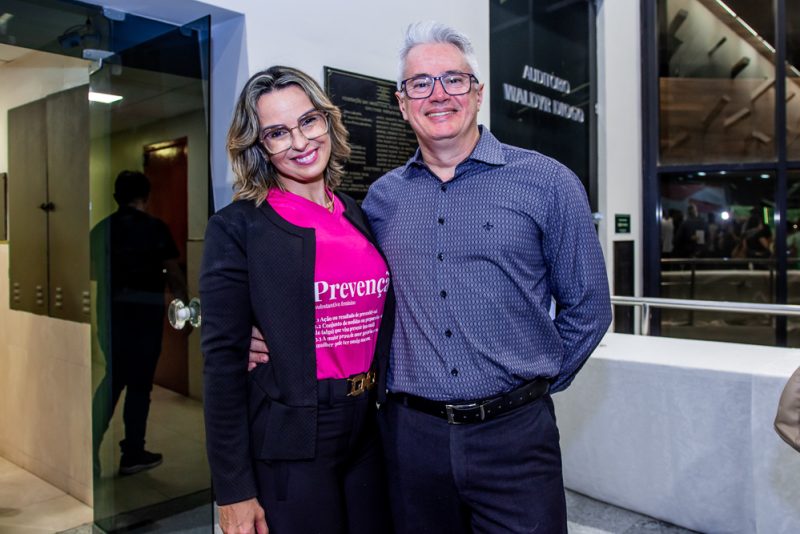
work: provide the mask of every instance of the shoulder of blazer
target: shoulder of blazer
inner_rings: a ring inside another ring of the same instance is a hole
[[[248,226],[256,213],[257,209],[254,202],[250,200],[237,200],[216,211],[209,219],[206,229],[206,238],[213,234],[216,235],[221,231],[228,235],[233,239],[240,242],[240,246],[244,246],[243,244],[246,240]]]
[[[235,226],[239,230],[246,232],[249,226],[253,224],[257,225],[262,222],[267,221],[281,230],[287,233],[297,235],[304,238],[310,238],[313,234],[313,229],[306,228],[297,226],[283,219],[266,200],[257,206],[253,200],[237,200],[226,206],[217,212],[213,217],[219,217],[223,219],[226,224]]]
[[[257,212],[258,208],[253,200],[236,200],[215,212],[212,217],[222,219],[229,223],[234,223],[238,219],[251,219]]]

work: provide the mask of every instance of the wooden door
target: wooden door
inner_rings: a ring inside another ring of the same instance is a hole
[[[147,211],[167,224],[180,254],[179,263],[182,270],[186,273],[186,248],[188,233],[188,213],[187,190],[188,173],[187,142],[186,137],[174,140],[144,146],[144,172],[150,180],[151,188]],[[156,372],[155,383],[188,396],[188,341],[186,331],[176,331],[168,323],[165,316],[162,350]],[[165,294],[167,304],[175,297],[168,290]]]

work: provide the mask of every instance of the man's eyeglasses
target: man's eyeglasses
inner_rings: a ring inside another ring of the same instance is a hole
[[[401,82],[401,89],[410,99],[424,99],[430,97],[434,89],[435,82],[439,80],[445,92],[452,96],[456,96],[465,94],[469,92],[471,88],[472,82],[479,83],[478,79],[473,74],[460,72],[451,72],[436,76],[421,75],[409,78]]]
[[[329,128],[329,123],[327,115],[324,112],[316,110],[308,113],[300,117],[295,127],[290,127],[283,125],[268,128],[263,130],[260,135],[260,139],[269,154],[274,155],[289,150],[292,146],[292,130],[298,129],[303,136],[308,140],[312,140],[327,133]]]

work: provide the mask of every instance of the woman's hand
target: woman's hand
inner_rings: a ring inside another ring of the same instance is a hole
[[[259,363],[267,363],[269,360],[269,350],[261,332],[253,325],[251,333],[251,341],[248,366],[248,371],[252,371]]]
[[[268,534],[269,530],[266,523],[264,510],[259,504],[256,497],[248,500],[235,503],[229,505],[219,506],[219,524],[224,534]]]

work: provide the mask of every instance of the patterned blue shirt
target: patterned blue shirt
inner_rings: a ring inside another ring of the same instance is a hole
[[[457,166],[453,180],[443,183],[426,167],[419,149],[406,165],[389,172],[372,185],[363,205],[377,239],[388,260],[398,303],[387,385],[391,392],[405,392],[435,400],[472,400],[497,396],[539,376],[552,380],[551,393],[565,388],[599,342],[611,321],[611,310],[604,262],[583,186],[574,174],[563,165],[541,154],[500,143],[484,126],[472,155]],[[559,307],[554,321],[549,312],[553,299]]]

